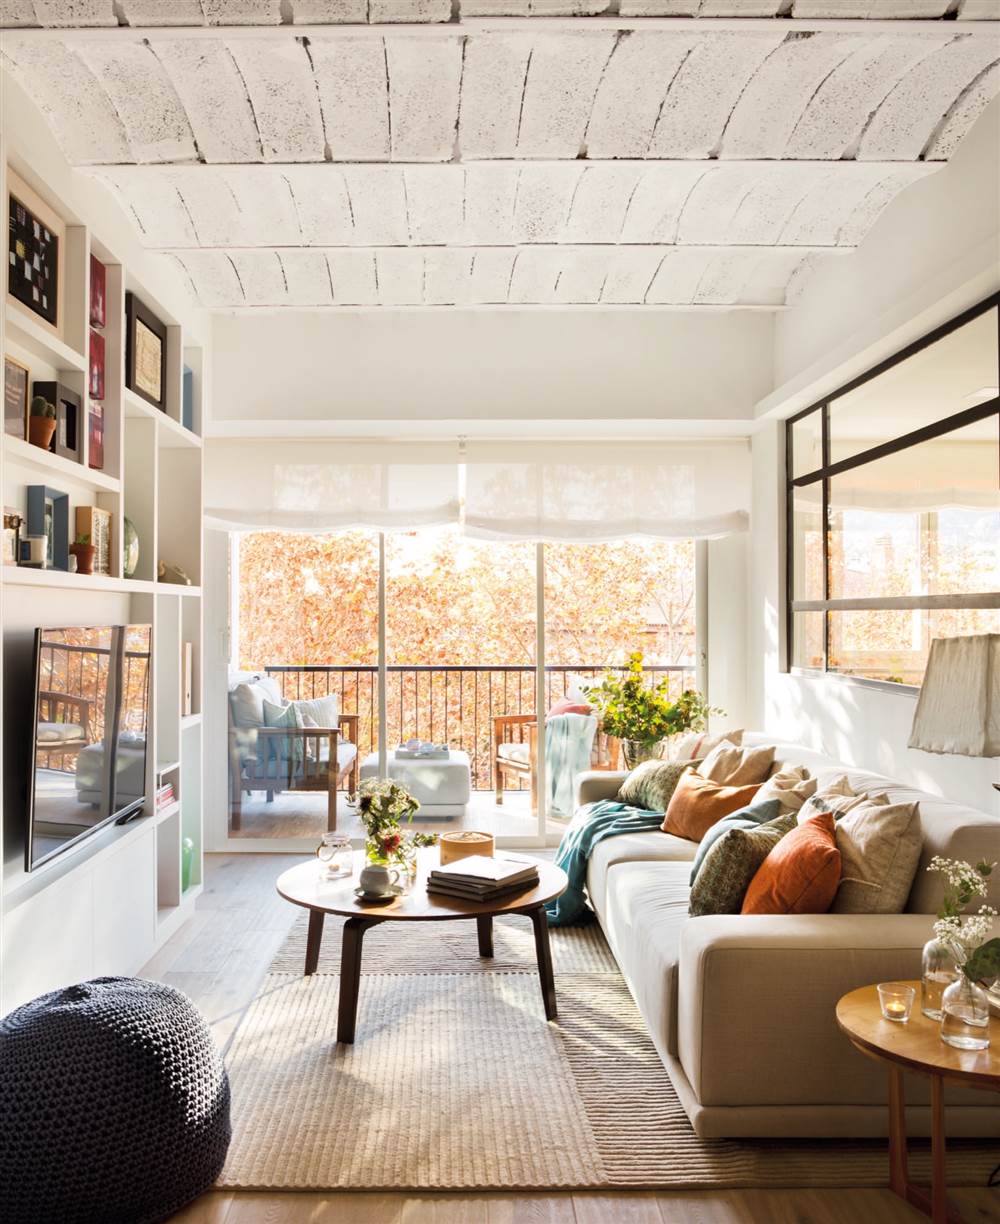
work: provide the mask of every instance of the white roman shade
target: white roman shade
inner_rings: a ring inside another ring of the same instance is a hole
[[[556,542],[604,542],[640,536],[668,539],[709,538],[747,530],[750,495],[750,457],[747,442],[741,441],[600,446],[580,444],[550,445],[544,455],[531,454],[531,448],[498,453],[497,447],[470,444],[466,458],[465,529],[470,536],[497,540],[530,539]]]
[[[404,448],[321,440],[217,440],[209,440],[205,449],[205,525],[225,530],[272,530],[328,532],[352,529],[386,530],[438,526],[459,521],[459,492],[455,445]]]
[[[331,440],[214,439],[207,442],[205,458],[205,525],[224,530],[274,530],[328,532],[351,529],[392,531],[459,523],[467,534],[481,539],[603,542],[638,536],[668,539],[707,538],[747,530],[750,493],[749,448],[745,441],[637,445],[476,443],[461,450],[457,442],[418,444],[343,443]]]

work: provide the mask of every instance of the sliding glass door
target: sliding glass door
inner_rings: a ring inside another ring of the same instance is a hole
[[[378,774],[380,739],[390,763],[399,745],[415,740],[448,747],[448,764],[421,763],[419,824],[429,829],[476,828],[515,844],[557,839],[571,813],[574,776],[581,768],[617,768],[617,747],[583,711],[587,684],[640,650],[650,684],[667,678],[673,693],[697,684],[695,543],[637,540],[584,544],[484,541],[468,537],[456,526],[384,533],[352,531],[326,535],[254,533],[231,537],[231,668],[229,687],[230,838],[315,844],[330,822],[330,767],[323,736],[309,730],[339,721],[342,753],[350,741],[361,776]],[[360,823],[347,795],[356,778],[337,761],[336,827],[360,840]],[[380,635],[379,582],[384,582],[384,636]],[[566,700],[577,709],[564,719]]]

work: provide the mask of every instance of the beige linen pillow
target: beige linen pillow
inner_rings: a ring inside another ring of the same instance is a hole
[[[868,796],[852,789],[846,776],[842,776],[829,784],[809,798],[801,807],[798,814],[799,825],[821,813],[830,812],[837,819],[861,804],[887,805],[889,801],[885,793]]]
[[[818,783],[816,778],[810,776],[808,769],[803,766],[782,765],[777,772],[773,773],[763,784],[754,801],[758,802],[775,799],[780,803],[782,813],[797,813],[806,801],[816,793]]]
[[[736,729],[719,734],[711,735],[705,732],[682,732],[666,738],[660,744],[659,758],[663,760],[676,761],[702,759],[721,743],[740,745],[744,734],[743,729]]]
[[[771,745],[748,748],[742,748],[723,743],[719,745],[708,754],[699,769],[702,776],[714,782],[728,786],[760,785],[768,778],[774,764],[775,747]]]
[[[832,912],[886,914],[903,912],[919,864],[923,839],[918,805],[862,802],[836,821],[835,834],[842,861],[842,877],[832,908]]]

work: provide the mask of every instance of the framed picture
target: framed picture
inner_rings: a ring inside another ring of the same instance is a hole
[[[67,493],[42,485],[28,485],[26,492],[27,496],[25,534],[29,536],[44,536],[46,541],[45,550],[45,567],[69,571],[69,538],[68,534],[69,500]]]
[[[19,511],[13,508],[5,507],[3,511],[2,556],[2,566],[18,565],[20,558],[20,533],[22,521],[22,517]]]
[[[8,227],[9,231],[8,276],[8,299],[18,302],[34,314],[56,335],[61,335],[62,316],[61,305],[64,258],[63,242],[65,231],[64,223],[50,207],[13,172],[8,171]]]
[[[104,407],[102,403],[96,402],[90,402],[89,410],[88,466],[95,470],[104,470]]]
[[[4,363],[4,433],[26,440],[29,403],[30,370],[13,359],[5,356]]]
[[[126,311],[126,386],[154,406],[165,411],[166,349],[167,327],[132,293],[128,292],[125,299]]]
[[[89,542],[95,549],[93,574],[110,575],[111,547],[111,512],[92,506],[77,506],[75,513],[75,535],[89,537]]]
[[[39,381],[33,384],[33,395],[39,396],[56,405],[56,417],[57,425],[53,440],[53,448],[56,454],[79,463],[83,463],[82,436],[82,404],[81,397],[63,384],[57,382]]]
[[[90,298],[89,321],[92,327],[103,328],[106,324],[106,267],[91,253],[90,260]]]
[[[103,400],[105,395],[105,337],[99,332],[91,328],[89,335],[89,395],[92,400]]]

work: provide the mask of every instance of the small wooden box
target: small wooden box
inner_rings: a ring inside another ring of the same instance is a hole
[[[473,831],[455,831],[441,834],[439,838],[441,866],[474,854],[492,857],[494,853],[494,837],[488,833]]]

